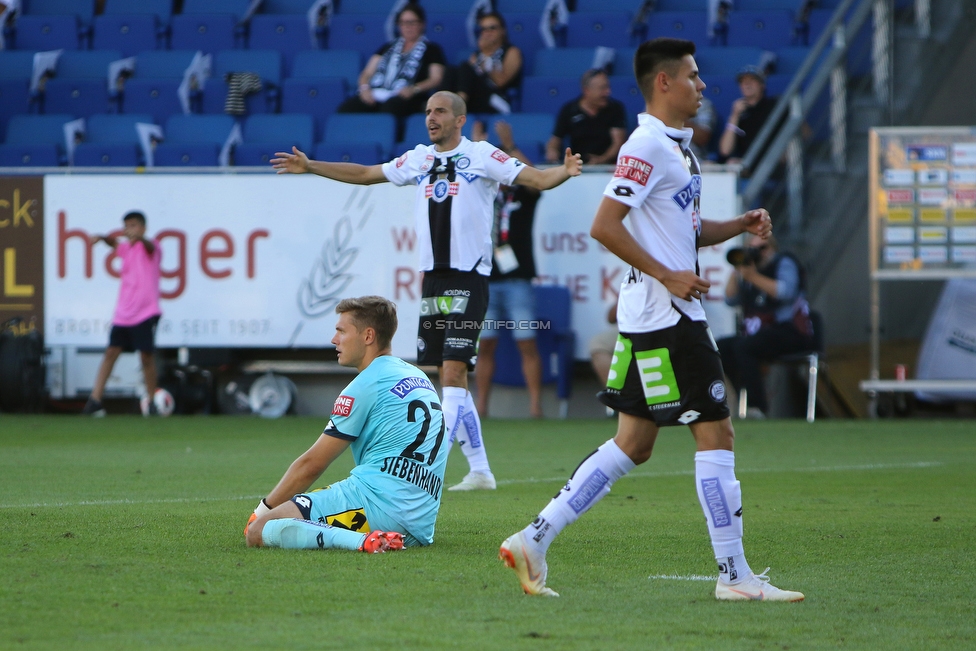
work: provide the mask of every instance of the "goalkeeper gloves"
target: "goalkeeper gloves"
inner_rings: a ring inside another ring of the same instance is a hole
[[[244,534],[246,537],[250,524],[253,522],[259,517],[271,511],[271,507],[267,504],[266,499],[262,499],[258,506],[254,510],[249,519],[244,529]]]

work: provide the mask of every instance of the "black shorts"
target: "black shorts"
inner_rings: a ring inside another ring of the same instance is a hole
[[[683,314],[678,323],[667,329],[645,333],[619,333],[607,388],[598,394],[600,401],[619,412],[653,421],[659,426],[687,425],[694,422],[717,421],[729,417],[721,356],[705,321],[693,321]]]
[[[487,307],[489,294],[488,277],[475,272],[447,271],[424,272],[417,344],[418,365],[441,366],[444,360],[461,361],[466,363],[469,371],[473,369],[476,361],[478,341]]]
[[[161,316],[157,315],[133,326],[125,326],[113,325],[110,334],[109,347],[121,347],[124,353],[137,351],[151,353],[155,350],[154,340],[156,327]]]

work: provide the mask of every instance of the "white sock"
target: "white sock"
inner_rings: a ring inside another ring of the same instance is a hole
[[[718,563],[720,580],[726,583],[736,583],[750,576],[751,571],[745,558],[742,540],[743,534],[741,489],[734,472],[734,452],[726,450],[698,451],[695,456],[695,472],[697,493],[705,516],[715,556]]]
[[[575,521],[608,493],[614,482],[634,468],[636,464],[611,439],[604,443],[580,464],[566,484],[540,513],[536,520],[523,530],[527,542],[537,547],[540,552],[545,553],[554,538],[569,524]]]
[[[464,450],[471,471],[484,473],[490,476],[491,472],[483,439],[480,418],[470,391],[467,391],[462,413],[459,418],[467,436],[468,444]]]

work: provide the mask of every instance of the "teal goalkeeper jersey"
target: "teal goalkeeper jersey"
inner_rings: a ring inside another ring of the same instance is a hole
[[[375,359],[347,386],[336,400],[325,434],[350,441],[356,467],[350,473],[372,505],[403,525],[406,531],[426,545],[432,542],[450,444],[446,441],[440,401],[433,385],[424,372],[394,356],[384,355]]]

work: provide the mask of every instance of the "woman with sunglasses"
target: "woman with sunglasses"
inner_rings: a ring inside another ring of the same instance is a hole
[[[482,15],[478,20],[478,48],[458,69],[458,94],[464,99],[471,114],[488,113],[501,113],[506,114],[511,112],[510,100],[512,92],[521,85],[523,60],[521,50],[509,42],[505,22],[498,12],[490,12]]]

